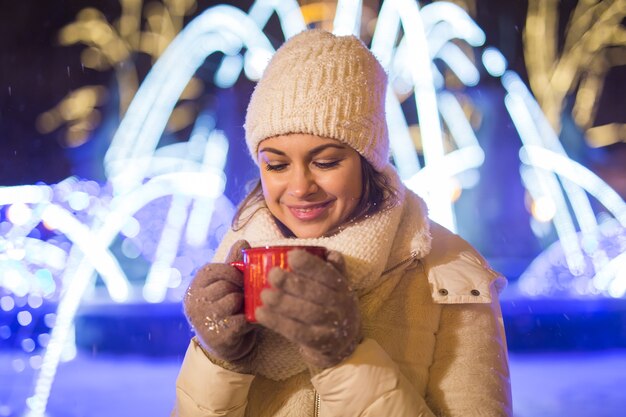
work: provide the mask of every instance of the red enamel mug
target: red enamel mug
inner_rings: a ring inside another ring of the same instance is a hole
[[[279,267],[288,271],[290,270],[288,265],[287,254],[290,250],[301,249],[320,257],[326,260],[327,254],[327,249],[320,246],[268,246],[242,249],[243,260],[229,263],[240,270],[244,275],[244,311],[246,319],[250,322],[256,322],[255,312],[256,308],[262,305],[260,294],[263,289],[271,287],[267,279],[268,274],[273,267]]]

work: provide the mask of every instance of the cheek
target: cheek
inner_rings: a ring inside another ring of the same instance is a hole
[[[344,203],[350,205],[354,200],[354,205],[360,199],[362,192],[361,180],[360,176],[354,176],[346,174],[339,177],[335,177],[326,182],[325,190],[330,193],[344,200]]]
[[[362,183],[362,179],[360,165],[354,166],[349,175],[344,176],[345,186],[351,198],[355,199],[358,201],[361,197],[363,190]]]
[[[356,207],[360,200],[362,193],[362,188],[360,178],[356,179],[349,184],[349,196],[350,200],[349,204],[352,208]]]

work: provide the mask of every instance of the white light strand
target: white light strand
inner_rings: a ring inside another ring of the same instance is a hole
[[[481,166],[484,161],[484,151],[479,147],[472,147],[470,146],[450,152],[437,164],[428,165],[423,168],[415,175],[404,182],[407,187],[428,200],[430,194],[438,187],[445,187],[446,182],[454,176],[462,172]]]
[[[530,121],[537,131],[537,140],[532,143],[525,143],[525,145],[538,145],[551,150],[556,153],[567,157],[567,154],[554,131],[548,122],[535,99],[516,73],[511,71],[507,71],[502,78],[502,84],[510,94],[520,98],[524,104],[524,110],[530,117]],[[576,218],[586,239],[596,239],[598,232],[598,224],[589,200],[586,195],[584,189],[578,185],[566,179],[563,182],[563,188],[570,202]]]
[[[414,87],[414,94],[424,152],[425,165],[440,163],[444,156],[443,142],[436,97],[434,89],[429,48],[417,3],[407,0],[388,0],[382,4],[372,45],[372,52],[388,67],[391,62],[391,55],[389,51],[393,51],[396,35],[400,29],[401,24],[409,47],[413,54],[413,60],[406,64],[410,67],[411,80]],[[450,199],[445,187],[435,188],[430,197],[431,204],[430,209],[431,217],[436,221],[452,230],[456,230]],[[384,34],[377,36],[384,30]]]
[[[162,302],[165,298],[171,272],[171,267],[178,253],[179,244],[187,215],[191,201],[189,198],[175,195],[172,199],[158,243],[155,253],[155,261],[151,264],[143,289],[143,296],[145,300],[151,303],[155,303]]]
[[[199,246],[204,243],[208,235],[215,203],[215,199],[209,198],[197,198],[193,202],[187,223],[187,227],[185,233],[187,239],[187,243],[192,246]],[[223,172],[225,167],[228,150],[228,141],[225,135],[221,132],[217,131],[212,131],[206,144],[204,160],[202,168],[205,172]]]
[[[601,203],[621,225],[622,227],[626,228],[626,204],[617,192],[609,186],[593,172],[581,164],[567,157],[550,150],[537,146],[529,145],[520,149],[520,158],[523,162],[546,170],[550,170],[563,177],[578,184]]]
[[[458,148],[473,147],[481,148],[477,137],[470,123],[456,97],[450,92],[442,91],[438,96],[439,109],[451,135]]]
[[[419,171],[420,165],[412,138],[400,103],[391,88],[388,88],[386,96],[386,116],[389,132],[391,154],[400,177],[403,180],[411,177]]]
[[[620,254],[607,263],[603,269],[599,271],[592,279],[592,281],[595,287],[602,291],[608,291],[610,295],[615,298],[620,298],[626,295],[626,252]]]
[[[19,203],[28,204],[35,204],[52,201],[52,190],[50,186],[28,185],[22,185],[20,186],[0,187],[0,206]]]
[[[79,221],[69,212],[55,205],[49,205],[42,214],[42,220],[47,224],[65,234],[75,245],[81,249],[87,259],[99,273],[105,283],[110,296],[114,301],[121,302],[127,300],[130,292],[128,281],[115,256],[99,240],[95,238],[94,233],[85,225]]]
[[[360,32],[362,13],[362,0],[338,0],[333,25],[333,32],[335,35],[342,36],[351,35],[360,36]]]
[[[421,9],[421,16],[426,32],[430,37],[432,29],[438,27],[440,23],[444,23],[453,32],[449,32],[448,39],[457,38],[468,42],[471,46],[478,47],[483,45],[486,39],[485,33],[467,13],[466,11],[457,5],[449,2],[442,1],[430,3]]]
[[[553,222],[559,239],[562,243],[568,266],[573,275],[579,275],[582,271],[584,267],[584,257],[576,235],[576,229],[570,214],[564,197],[557,180],[551,172],[542,170],[538,170],[537,174],[541,179],[540,184],[546,186],[546,191],[541,195],[548,195],[554,200],[557,210]],[[522,99],[516,95],[510,93],[505,96],[505,104],[518,132],[520,138],[524,144],[536,144],[540,145],[542,142],[540,136]],[[528,166],[536,166],[534,159]]]
[[[135,158],[141,158],[152,154],[156,148],[169,114],[189,80],[208,55],[220,50],[231,55],[244,46],[251,50],[274,51],[268,39],[249,16],[233,6],[219,5],[208,9],[188,24],[184,30],[174,39],[146,77],[132,102],[113,139],[105,158],[105,167],[109,178],[113,183],[117,193],[122,193],[139,185],[145,177],[147,169],[145,164],[135,162]],[[237,39],[238,44],[227,43],[233,39]],[[220,31],[231,36],[220,36]],[[131,165],[127,160],[134,160]]]

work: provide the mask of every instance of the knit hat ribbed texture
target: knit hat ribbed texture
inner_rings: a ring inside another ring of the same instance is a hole
[[[305,31],[291,38],[278,49],[270,61],[252,95],[248,106],[245,123],[246,141],[253,160],[258,163],[257,152],[260,141],[274,136],[295,133],[309,134],[336,139],[352,147],[371,163],[376,170],[380,171],[387,165],[389,158],[389,146],[388,131],[385,116],[385,97],[387,77],[383,68],[366,46],[355,36],[336,36],[326,31],[316,29]]]

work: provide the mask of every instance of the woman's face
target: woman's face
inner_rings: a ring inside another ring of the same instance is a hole
[[[258,149],[261,182],[265,201],[272,214],[298,238],[313,238],[323,236],[347,220],[357,205],[362,194],[361,158],[354,149],[336,140],[307,134],[288,134],[265,139],[261,142]]]

